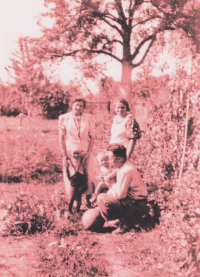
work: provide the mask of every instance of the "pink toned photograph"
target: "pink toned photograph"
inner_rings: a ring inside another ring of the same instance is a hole
[[[138,277],[200,277],[200,0],[11,0],[0,0],[0,200],[0,277]]]

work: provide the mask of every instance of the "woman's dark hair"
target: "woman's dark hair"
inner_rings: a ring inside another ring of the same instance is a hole
[[[118,98],[120,99],[117,99],[116,103],[120,102],[121,103],[126,106],[127,111],[130,111],[129,105],[126,99],[122,98]]]
[[[124,160],[128,159],[126,157],[126,148],[122,145],[116,144],[112,144],[114,145],[109,145],[108,149],[107,150],[112,152],[114,156],[115,157],[119,157],[124,159]]]
[[[72,102],[73,105],[75,102],[83,102],[83,109],[87,108],[86,107],[86,100],[83,98],[75,98]]]

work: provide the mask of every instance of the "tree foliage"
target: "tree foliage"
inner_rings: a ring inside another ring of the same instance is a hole
[[[20,105],[23,107],[17,110],[23,112],[34,109],[34,106],[40,106],[42,113],[45,117],[55,119],[61,114],[66,112],[68,108],[69,96],[69,89],[66,93],[59,82],[50,82],[49,77],[47,77],[47,74],[44,69],[45,67],[47,71],[48,64],[39,64],[36,62],[36,58],[31,50],[28,40],[21,37],[18,42],[19,50],[14,53],[12,59],[12,68],[14,72],[13,76],[15,80],[15,92],[20,98]],[[14,101],[9,101],[9,106],[10,104]]]
[[[106,1],[82,0],[74,0],[69,2],[64,0],[48,0],[44,3],[51,8],[47,13],[43,14],[39,23],[43,28],[43,36],[38,39],[32,39],[31,42],[33,47],[32,49],[37,57],[45,60],[57,58],[64,58],[70,56],[74,57],[78,61],[90,64],[90,72],[97,67],[97,56],[101,55],[105,55],[114,59],[122,64],[122,83],[130,86],[132,70],[142,64],[156,41],[162,40],[163,36],[166,32],[182,29],[190,37],[196,38],[193,30],[194,19],[198,13],[192,0],[151,0],[147,1],[141,0],[132,1],[110,0]],[[51,18],[51,22],[50,27],[44,25],[43,18]],[[131,90],[127,91],[130,95]]]
[[[15,79],[15,83],[19,93],[28,97],[36,97],[38,93],[38,88],[41,88],[45,83],[45,76],[43,70],[42,64],[40,65],[36,63],[36,59],[31,50],[28,43],[27,39],[21,37],[18,41],[19,49],[19,51],[16,51],[11,58],[12,66],[11,66],[14,72],[13,78]]]
[[[68,109],[69,105],[68,106],[69,100],[69,92],[64,92],[59,84],[49,84],[46,88],[42,90],[38,97],[38,104],[41,106],[43,115],[47,118],[53,119],[57,119],[60,115],[66,113]]]

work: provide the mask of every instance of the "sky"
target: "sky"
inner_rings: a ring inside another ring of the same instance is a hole
[[[9,69],[11,65],[10,59],[12,55],[17,49],[17,41],[19,37],[24,36],[39,37],[41,33],[36,23],[38,18],[41,13],[45,11],[44,4],[43,6],[44,0],[0,0],[0,81],[7,83],[8,81],[13,82],[12,77],[11,79],[9,72],[5,68]],[[75,70],[73,69],[73,65],[69,60],[65,59],[57,70],[56,72],[62,83],[68,84],[69,80],[74,78]],[[121,72],[119,63],[113,61],[108,64],[108,70],[110,74],[115,80],[119,81],[121,76]]]
[[[10,59],[12,55],[17,49],[17,41],[19,37],[24,36],[37,37],[41,35],[37,22],[41,13],[45,11],[44,0],[0,0],[0,81],[6,83],[15,81],[10,78],[10,74],[5,68],[9,69],[11,65]],[[67,85],[70,80],[74,78],[77,71],[73,68],[73,64],[72,59],[67,58],[63,60],[63,61],[59,67],[57,67],[56,74],[57,78],[64,84]],[[108,62],[107,67],[107,75],[113,77],[115,81],[120,81],[121,77],[121,64],[113,59],[110,58],[110,62]],[[97,87],[90,87],[91,91],[97,92]],[[157,71],[153,73],[157,76]]]
[[[7,82],[8,78],[8,73],[4,67],[8,68],[9,65],[11,65],[10,60],[11,55],[17,48],[17,39],[21,36],[39,36],[40,34],[39,30],[37,26],[35,17],[39,15],[40,13],[44,11],[43,4],[43,0],[0,0],[0,61],[0,77],[3,82]]]

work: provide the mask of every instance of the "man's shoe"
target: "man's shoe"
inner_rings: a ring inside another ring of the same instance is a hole
[[[111,220],[106,222],[104,226],[107,227],[111,227],[118,228],[120,224],[120,220],[118,219],[114,220]]]
[[[123,234],[129,231],[130,229],[128,227],[124,226],[120,226],[112,232],[112,235],[118,235]]]

